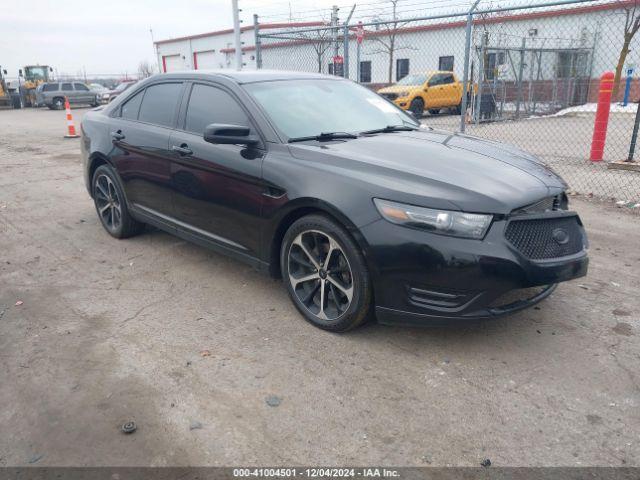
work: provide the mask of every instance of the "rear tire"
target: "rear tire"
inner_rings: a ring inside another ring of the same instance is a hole
[[[141,232],[144,228],[144,224],[132,218],[128,210],[126,199],[124,192],[114,171],[109,165],[101,165],[96,170],[92,179],[92,192],[97,214],[104,228],[111,236],[121,239],[133,236]]]
[[[295,306],[307,321],[322,329],[334,332],[344,332],[362,325],[368,318],[372,302],[372,289],[369,275],[364,258],[358,246],[344,228],[333,220],[323,215],[314,214],[303,217],[292,224],[285,235],[281,247],[280,260],[282,276],[289,294]]]
[[[416,118],[420,118],[423,116],[425,107],[423,99],[418,97],[413,99],[410,104],[409,109],[413,114]]]

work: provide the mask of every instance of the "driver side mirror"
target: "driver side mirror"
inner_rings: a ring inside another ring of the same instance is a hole
[[[23,75],[23,70],[21,69],[19,69],[19,76],[22,77]]]
[[[250,147],[256,146],[260,141],[258,137],[254,135],[250,135],[250,127],[226,124],[210,124],[205,128],[203,137],[206,142],[216,144],[233,144],[246,145]]]

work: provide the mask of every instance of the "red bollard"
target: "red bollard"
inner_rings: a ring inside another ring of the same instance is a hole
[[[608,71],[602,74],[600,81],[598,100],[590,156],[590,161],[602,161],[605,147],[608,123],[614,78],[614,72]]]

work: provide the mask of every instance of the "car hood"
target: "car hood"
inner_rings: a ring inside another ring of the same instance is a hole
[[[422,129],[418,131],[388,133],[361,137],[353,140],[291,144],[290,151],[295,158],[313,162],[316,168],[323,169],[367,183],[367,188],[375,196],[433,208],[457,209],[470,212],[504,214],[548,196],[560,194],[567,186],[561,178],[535,157],[515,147],[488,140],[443,131]]]

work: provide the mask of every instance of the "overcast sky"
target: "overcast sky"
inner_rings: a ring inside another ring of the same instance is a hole
[[[156,40],[172,37],[228,28],[232,26],[231,0],[111,0],[100,2],[89,0],[64,0],[58,3],[47,0],[30,0],[27,8],[4,8],[0,17],[0,65],[8,71],[9,76],[16,76],[18,68],[30,64],[49,64],[62,73],[74,74],[84,69],[91,74],[116,74],[125,72],[134,73],[141,59],[156,63],[151,38],[150,27]],[[263,0],[240,0],[244,25],[252,23],[253,12],[269,15],[278,15],[282,19],[289,11],[289,2],[278,0],[271,2]],[[335,0],[291,0],[297,11],[315,10],[309,14],[317,15],[315,9],[326,6],[328,11]]]
[[[27,8],[4,8],[0,17],[0,65],[8,71],[9,76],[16,76],[19,68],[31,64],[46,64],[52,66],[61,74],[76,74],[86,70],[88,75],[135,73],[140,61],[147,60],[156,65],[150,30],[156,40],[228,28],[232,26],[231,0],[106,0],[102,2],[91,0],[66,0],[55,2],[48,0],[30,0]],[[350,4],[357,3],[357,10],[363,18],[383,14],[390,0],[273,0],[239,0],[244,25],[251,25],[253,13],[259,13],[263,22],[294,20],[329,19],[332,4],[341,6],[340,16],[347,16]],[[468,4],[470,0],[400,0],[401,7],[409,17],[425,13],[425,8],[451,8]]]

